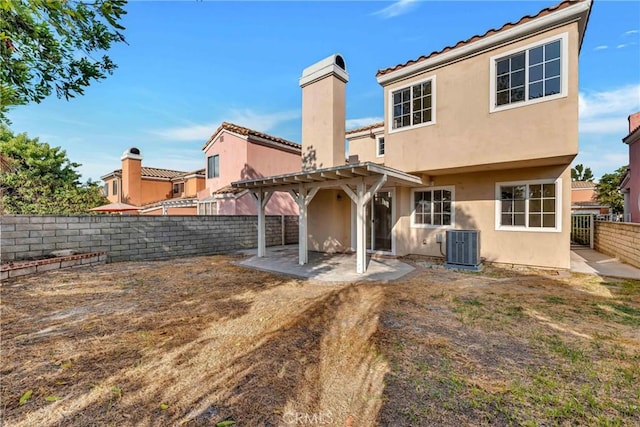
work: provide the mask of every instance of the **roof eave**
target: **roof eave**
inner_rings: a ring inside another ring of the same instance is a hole
[[[580,46],[581,46],[591,9],[592,1],[579,2],[560,10],[518,25],[481,39],[421,61],[381,75],[376,77],[379,84],[383,86],[412,76],[428,70],[446,65],[511,42],[579,20]]]

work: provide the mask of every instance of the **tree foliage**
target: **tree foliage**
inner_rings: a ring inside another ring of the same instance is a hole
[[[65,214],[86,213],[87,209],[108,203],[107,199],[101,194],[99,184],[90,181],[85,184],[80,184],[80,174],[74,169],[81,165],[71,162],[67,157],[66,152],[59,147],[52,147],[48,144],[39,142],[38,138],[30,138],[24,133],[16,136],[4,126],[0,126],[0,156],[3,160],[0,178],[0,192],[2,199],[1,213],[26,214]]]
[[[586,181],[593,182],[594,178],[592,171],[589,167],[585,168],[582,164],[578,164],[573,168],[571,169],[571,173],[572,181]]]
[[[613,213],[622,213],[624,209],[624,198],[619,189],[619,187],[626,173],[628,166],[622,166],[615,171],[614,173],[604,174],[596,186],[596,200],[602,204],[610,206]]]
[[[113,43],[126,41],[121,31],[125,28],[118,22],[125,13],[124,7],[126,0],[0,0],[0,122],[6,121],[7,107],[32,102],[39,103],[55,90],[58,97],[67,99],[83,94],[84,88],[112,73],[116,66],[107,55],[102,55]]]

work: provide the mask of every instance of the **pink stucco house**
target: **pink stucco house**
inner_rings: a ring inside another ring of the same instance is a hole
[[[287,173],[299,170],[300,166],[301,146],[297,143],[224,121],[202,147],[206,160],[206,178],[205,189],[198,192],[198,215],[254,215],[258,212],[256,202],[249,192],[230,187],[231,182]],[[267,215],[298,215],[297,205],[287,193],[273,195],[264,208]]]
[[[622,141],[629,146],[629,165],[627,173],[620,187],[624,196],[624,215],[625,221],[640,223],[640,112],[636,112],[628,117],[629,125],[629,134]]]

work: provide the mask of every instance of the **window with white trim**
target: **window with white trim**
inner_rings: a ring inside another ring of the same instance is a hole
[[[524,229],[554,231],[559,231],[560,211],[559,181],[532,181],[530,182],[500,183],[496,184],[497,202],[496,213],[497,217],[496,224],[498,229]]]
[[[415,189],[412,192],[412,204],[411,225],[418,228],[447,227],[454,225],[454,187],[439,187],[441,188]]]
[[[207,160],[207,178],[212,178],[219,177],[220,172],[219,167],[219,155],[215,155],[213,156],[209,156]]]
[[[498,110],[566,96],[567,92],[567,37],[566,33],[499,56],[491,57],[491,110]]]
[[[112,195],[117,195],[118,193],[118,189],[117,180],[114,179],[112,182]]]
[[[429,79],[391,92],[391,101],[392,129],[396,129],[426,124],[433,123],[435,119],[435,114],[434,110],[435,104],[435,76]]]
[[[182,194],[184,191],[184,183],[174,183],[173,186],[173,193],[176,194]]]
[[[376,138],[376,156],[379,157],[383,157],[385,154],[385,140],[384,136],[381,136]]]

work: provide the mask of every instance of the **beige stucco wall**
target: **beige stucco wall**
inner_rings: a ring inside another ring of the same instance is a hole
[[[330,75],[303,87],[302,92],[302,169],[318,169],[345,164],[345,116],[346,112],[345,99],[345,88],[346,84],[334,76]]]
[[[341,190],[335,190],[322,190],[317,193],[311,202],[308,209],[308,245],[309,250],[333,253],[348,250],[351,246],[351,199]]]
[[[115,203],[120,201],[120,194],[122,190],[120,187],[121,187],[121,179],[116,177],[115,178],[111,178],[104,181],[108,186],[108,192],[107,199],[108,199],[110,203]],[[117,194],[113,194],[113,180],[117,181]]]
[[[455,186],[455,228],[480,230],[481,256],[491,262],[559,268],[569,268],[570,264],[570,177],[569,165],[501,171],[438,176],[433,178],[433,186]],[[524,181],[562,178],[561,231],[555,232],[496,230],[496,182]],[[347,195],[339,190],[325,190],[319,192],[310,204],[308,225],[309,245],[310,250],[336,252],[349,249],[351,245],[351,202]],[[411,189],[407,187],[398,187],[395,192],[396,204],[396,218],[394,228],[396,255],[418,254],[438,257],[442,256],[436,237],[439,233],[446,237],[446,228],[412,228],[410,216],[413,208],[411,202]],[[443,240],[442,251],[447,249]],[[337,196],[340,192],[341,201]]]
[[[491,262],[507,263],[559,268],[570,268],[570,200],[569,195],[571,186],[569,166],[554,166],[550,167],[440,176],[434,177],[434,186],[455,186],[455,229],[480,229],[481,256]],[[503,182],[562,178],[562,232],[516,231],[495,230],[496,193],[496,182]],[[441,256],[439,244],[435,242],[437,233],[445,236],[447,229],[410,228],[411,204],[411,191],[408,187],[397,190],[396,251],[398,255],[413,254],[420,254],[432,256]],[[447,247],[443,241],[443,251]]]
[[[577,24],[570,24],[440,68],[424,72],[418,76],[394,83],[384,88],[386,152],[385,159],[386,166],[409,172],[447,173],[446,169],[541,159],[565,156],[563,160],[549,161],[548,164],[568,163],[578,151],[578,39]],[[568,32],[568,97],[490,113],[490,58],[564,32]],[[389,133],[391,122],[389,100],[390,92],[431,76],[436,76],[436,123],[428,126]],[[504,163],[501,168],[515,167]]]
[[[380,164],[384,164],[385,160],[385,156],[377,157],[377,141],[378,137],[384,135],[381,131],[380,133],[355,137],[348,137],[348,156],[358,155],[360,162],[371,162]],[[386,147],[386,138],[385,140],[385,149]]]
[[[195,197],[199,191],[203,190],[205,186],[205,178],[192,177],[185,180],[184,193],[184,197]]]

